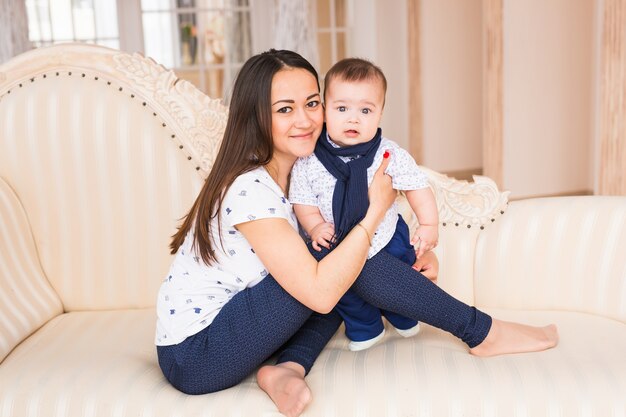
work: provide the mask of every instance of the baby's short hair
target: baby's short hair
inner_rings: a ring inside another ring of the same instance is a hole
[[[326,74],[324,80],[324,97],[325,99],[327,89],[331,82],[336,79],[351,82],[355,82],[371,80],[379,80],[382,84],[384,96],[386,95],[387,83],[386,77],[380,68],[368,60],[360,58],[345,58],[333,65]]]

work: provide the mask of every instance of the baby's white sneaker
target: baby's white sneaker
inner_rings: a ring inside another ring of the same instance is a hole
[[[401,336],[407,338],[412,337],[416,335],[420,332],[420,323],[417,323],[414,327],[407,329],[404,330],[396,328],[395,329]]]
[[[347,348],[351,351],[359,351],[367,349],[371,347],[380,341],[384,337],[385,331],[384,328],[381,333],[375,337],[367,340],[361,341],[350,341]]]

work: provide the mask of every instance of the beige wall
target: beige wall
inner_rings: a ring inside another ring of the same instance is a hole
[[[503,0],[504,53],[503,60],[503,188],[510,190],[513,198],[532,196],[590,192],[594,187],[597,99],[598,46],[597,1],[581,0]],[[469,170],[482,167],[483,39],[482,0],[420,0],[420,38],[423,104],[424,164],[438,171],[450,172]]]
[[[420,37],[423,103],[424,165],[439,171],[459,171],[476,169],[482,167],[482,15],[481,0],[422,0],[420,13],[421,23]]]
[[[512,197],[568,193],[593,189],[592,165],[593,161],[594,111],[594,2],[586,0],[504,0],[504,94],[503,182],[505,188],[512,191]]]
[[[408,120],[408,75],[407,71],[408,65],[408,57],[406,52],[408,48],[406,6],[406,0],[393,0],[394,7],[389,7],[391,2],[378,0],[376,5],[377,51],[376,61],[384,72],[388,82],[388,88],[382,124],[384,135],[399,143],[403,148],[408,149],[409,143]]]
[[[482,163],[481,158],[482,111],[481,0],[421,0],[421,15],[422,79],[424,114],[424,165],[439,171],[457,171],[480,168]],[[406,0],[356,0],[356,4],[349,14],[353,23],[348,49],[352,55],[371,59],[383,69],[388,80],[387,100],[382,125],[384,134],[408,150],[408,82],[411,75],[408,71]]]
[[[408,48],[407,33],[406,0],[395,0],[391,2],[383,0],[355,0],[348,14],[352,30],[348,39],[348,50],[351,55],[369,59],[376,63],[384,72],[388,82],[388,88],[383,118],[381,125],[385,136],[395,141],[403,147],[408,150],[408,94],[407,90],[408,80],[408,70],[407,52]]]

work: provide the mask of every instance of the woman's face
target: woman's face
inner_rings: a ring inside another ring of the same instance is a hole
[[[276,73],[273,77],[271,95],[272,111],[272,131],[274,150],[274,157],[283,156],[293,159],[310,155],[314,149],[316,141],[321,132],[324,116],[317,81],[311,73],[301,68],[285,68]]]

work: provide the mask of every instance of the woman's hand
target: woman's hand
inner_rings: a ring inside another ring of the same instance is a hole
[[[417,259],[412,268],[421,273],[427,278],[436,284],[437,280],[439,271],[439,264],[438,259],[432,250],[424,253],[421,257]]]
[[[382,220],[387,210],[391,207],[395,200],[398,192],[392,188],[392,184],[391,177],[385,173],[390,161],[393,156],[386,150],[382,162],[374,175],[373,180],[369,188],[368,194],[370,203],[370,208],[368,212],[369,215],[371,210],[373,215],[378,218],[378,221]],[[377,221],[376,226],[379,225]]]

